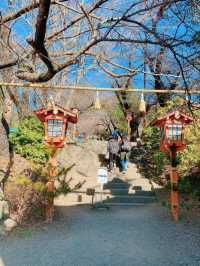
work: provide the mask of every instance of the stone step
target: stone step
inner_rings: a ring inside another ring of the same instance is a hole
[[[155,192],[154,191],[150,191],[138,190],[139,191],[135,191],[135,194],[139,196],[150,196],[155,197]]]
[[[122,178],[116,177],[112,180],[108,182],[110,183],[114,183],[121,184],[128,183],[126,181],[121,179]]]
[[[106,189],[128,189],[131,185],[132,184],[124,183],[109,183],[105,184],[103,188]]]
[[[114,203],[110,202],[109,204],[105,203],[106,206],[113,206],[111,207],[116,206],[116,207],[119,206],[125,206],[123,207],[128,206],[143,206],[147,203]]]
[[[108,194],[117,195],[126,195],[131,192],[129,191],[128,187],[127,189],[121,188],[116,188],[114,189],[110,189],[105,191],[104,189],[104,192],[108,192]]]
[[[153,197],[155,196],[155,192],[153,191],[147,191],[139,190],[137,191],[129,189],[130,190],[124,189],[115,189],[111,190],[107,189],[102,192],[100,188],[99,189],[95,189],[95,193],[97,196],[97,194],[110,195],[116,196],[119,195],[119,196],[122,195],[129,196],[127,195],[134,196],[140,196],[149,197]],[[75,196],[80,195],[87,195],[86,190],[83,190],[79,191],[75,191],[67,194],[69,195],[71,195],[70,194]]]
[[[114,188],[116,189],[105,190],[107,191],[104,190],[104,192],[109,194],[116,195],[130,195],[145,196],[155,196],[155,192],[153,191],[146,191],[140,190],[136,191],[134,190],[120,189],[116,188],[118,189]]]
[[[130,189],[121,189],[116,188],[114,189],[104,189],[103,192],[104,195],[111,195],[115,196],[120,195],[128,195],[133,196],[131,195],[140,196],[155,196],[155,192],[153,191],[148,191],[138,190],[138,191]],[[77,191],[71,192],[71,194],[78,195],[86,195],[86,191],[88,190],[79,190]],[[100,188],[95,188],[95,194],[101,194],[102,192]]]
[[[107,204],[114,203],[116,206],[118,203],[123,204],[142,204],[151,203],[156,201],[156,199],[154,195],[148,195],[148,193],[146,194],[141,195],[135,194],[125,194],[127,195],[120,194],[122,195],[103,194],[101,197],[101,194],[95,194],[94,198],[94,202],[98,203],[101,199]],[[66,205],[87,204],[91,204],[92,196],[89,196],[84,193],[70,193],[66,196],[59,196],[59,197],[55,199],[55,205]]]
[[[108,205],[110,204],[114,204],[112,203],[116,204],[120,203],[121,204],[143,204],[152,203],[156,201],[155,197],[151,197],[137,196],[133,196],[127,195],[129,196],[118,196],[110,198],[108,198],[103,202]]]
[[[134,182],[129,182],[131,183],[109,183],[105,184],[103,188],[106,189],[132,189],[136,191],[140,191],[143,190],[143,186],[147,186],[151,188],[151,185],[147,182],[143,184],[142,183],[139,187],[139,185],[135,185]]]

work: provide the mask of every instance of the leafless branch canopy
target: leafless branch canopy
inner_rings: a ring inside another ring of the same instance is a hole
[[[10,33],[8,43],[2,43],[9,51],[9,57],[0,64],[0,70],[14,68],[16,78],[30,82],[46,82],[51,80],[55,75],[65,70],[68,76],[73,69],[83,68],[85,73],[91,69],[104,73],[113,79],[120,79],[126,77],[132,79],[140,73],[153,76],[157,89],[163,87],[163,77],[168,82],[179,85],[183,83],[188,90],[188,77],[192,72],[194,77],[200,69],[197,63],[196,58],[198,48],[193,45],[193,36],[198,29],[192,25],[192,18],[189,14],[187,0],[141,0],[135,1],[121,0],[93,0],[84,4],[77,0],[73,1],[55,0],[23,0],[21,5],[17,4],[1,8],[0,27],[9,27]],[[21,33],[19,29],[25,25],[24,29]],[[144,61],[147,69],[143,69]],[[179,76],[183,77],[180,82]]]

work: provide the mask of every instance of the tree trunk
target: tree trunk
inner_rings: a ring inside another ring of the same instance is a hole
[[[8,97],[7,91],[2,88],[0,88],[0,99],[1,99],[0,116],[0,156],[3,156],[6,161],[9,157],[9,149],[8,134],[9,130],[7,121],[6,120],[6,113],[8,114],[7,106],[9,95]],[[2,41],[0,44],[0,51],[1,49],[0,57],[0,61],[5,62],[6,62],[7,59],[6,59],[9,55],[9,53],[3,43],[8,43],[5,41],[7,41],[9,33],[7,28],[4,25],[0,26],[0,38]],[[0,74],[0,77],[4,80],[11,81],[6,79],[9,75],[8,74],[8,70],[2,70]]]
[[[12,99],[11,99],[7,89],[0,88],[0,143],[0,185],[3,185],[10,174],[11,167],[13,163],[13,154],[11,146],[9,144],[9,128],[11,120],[13,107],[13,103]],[[9,33],[9,28],[2,25],[0,27],[0,38],[2,41],[0,44],[0,50],[1,52],[0,57],[0,61],[2,62],[6,62],[10,56],[10,52],[9,51],[4,44],[8,43]],[[8,82],[12,81],[12,75],[11,71],[8,69],[6,70],[2,70],[0,74],[0,78],[7,81]]]
[[[6,181],[10,174],[10,172],[13,162],[13,153],[12,148],[9,143],[9,126],[11,118],[12,110],[12,103],[8,96],[7,99],[4,95],[3,102],[3,106],[1,105],[0,125],[0,187],[1,185],[3,190],[4,186],[4,185]],[[1,88],[1,92],[3,91]]]
[[[4,157],[5,160],[9,158],[9,146],[7,134],[6,130],[7,124],[5,118],[3,114],[1,114],[0,123],[0,148],[1,146],[0,153],[0,157]]]

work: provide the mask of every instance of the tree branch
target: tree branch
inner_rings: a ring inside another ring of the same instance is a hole
[[[8,22],[9,22],[16,19],[29,12],[39,7],[39,1],[33,1],[33,3],[16,11],[15,13],[12,13],[6,16],[2,17],[2,19],[0,19],[0,24],[2,24]],[[62,2],[60,3],[58,1],[51,0],[51,4],[53,5],[58,4],[62,4],[61,3],[66,1],[66,0],[59,1]]]
[[[16,65],[18,61],[18,59],[15,59],[11,60],[8,62],[1,64],[0,65],[0,70],[11,67]]]
[[[44,45],[45,36],[46,32],[46,26],[48,18],[51,1],[52,0],[40,0],[39,5],[39,10],[37,18],[35,36],[34,41],[32,38],[28,38],[27,41],[34,49],[46,66],[48,70],[44,75],[38,76],[38,74],[25,72],[26,73],[18,73],[18,78],[26,78],[34,80],[35,78],[39,79],[40,83],[44,79],[45,82],[47,78],[50,78],[54,76],[55,72],[54,67],[49,56],[47,51]]]

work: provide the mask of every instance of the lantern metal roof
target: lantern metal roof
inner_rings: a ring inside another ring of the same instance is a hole
[[[156,119],[150,123],[152,124],[150,125],[155,126],[153,125],[157,126],[162,127],[169,121],[179,121],[183,123],[181,124],[188,124],[194,121],[194,119],[188,115],[182,112],[178,111],[175,111],[171,112],[167,114],[166,115]]]
[[[77,123],[77,112],[74,112],[72,111],[76,109],[78,112],[78,109],[76,108],[72,108],[69,110],[64,108],[57,104],[50,104],[46,107],[48,108],[43,108],[39,109],[36,111],[35,112],[37,116],[40,120],[41,122],[45,122],[46,117],[47,117],[52,114],[57,116],[66,117],[68,121],[69,122],[73,123]]]

